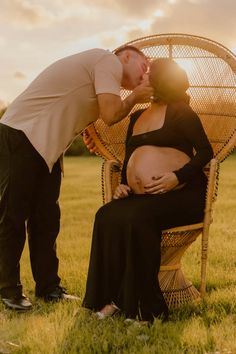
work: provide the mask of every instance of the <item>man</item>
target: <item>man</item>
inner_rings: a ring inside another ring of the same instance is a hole
[[[116,123],[125,117],[136,103],[148,100],[153,92],[147,81],[142,81],[148,65],[146,57],[135,47],[128,46],[119,49],[115,54],[101,49],[93,49],[61,59],[45,69],[11,105],[1,119],[0,128],[0,295],[4,304],[9,308],[24,311],[29,310],[32,305],[29,299],[23,295],[20,279],[20,268],[19,264],[25,241],[25,225],[27,221],[31,266],[34,279],[36,283],[35,294],[46,301],[61,300],[69,297],[60,285],[60,279],[58,275],[58,260],[56,254],[56,240],[60,226],[60,211],[58,201],[60,190],[61,177],[60,158],[75,137],[90,123],[100,117],[109,125]],[[120,86],[133,91],[123,102],[120,97]]]

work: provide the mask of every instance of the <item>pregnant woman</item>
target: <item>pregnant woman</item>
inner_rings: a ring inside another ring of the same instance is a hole
[[[161,58],[156,60],[151,64],[149,78],[150,82],[154,89],[154,95],[151,106],[145,110],[138,111],[131,115],[126,140],[126,153],[123,166],[121,184],[117,187],[111,202],[101,207],[96,214],[85,297],[83,302],[83,306],[97,312],[98,318],[104,318],[112,315],[119,310],[128,318],[137,318],[151,322],[157,317],[164,319],[168,319],[168,309],[159,286],[157,275],[160,267],[160,254],[161,234],[163,229],[202,221],[204,209],[207,179],[203,172],[203,168],[213,156],[212,149],[198,116],[189,106],[189,96],[185,93],[189,86],[187,75],[173,60]]]

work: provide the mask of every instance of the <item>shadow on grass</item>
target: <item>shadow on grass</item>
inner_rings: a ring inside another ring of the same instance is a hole
[[[236,287],[236,281],[224,279],[220,279],[222,280],[214,280],[216,281],[211,280],[207,280],[206,290],[206,294],[209,295],[214,292],[219,290],[226,289],[234,287]],[[200,287],[200,282],[198,281],[193,281],[192,283],[197,290],[199,291]]]
[[[232,314],[236,314],[236,303],[232,303],[232,301],[228,300],[222,298],[220,301],[213,303],[207,303],[207,301],[201,301],[198,305],[192,304],[185,305],[178,309],[171,311],[171,318],[173,322],[188,320],[188,321],[196,317],[201,317],[206,327],[208,327],[214,324],[219,323],[226,317]]]
[[[209,295],[210,294],[215,291],[222,289],[228,289],[226,288],[236,287],[236,281],[231,281],[224,280],[226,281],[222,281],[222,283],[210,281],[208,281],[208,283],[206,287],[206,291]]]
[[[16,319],[20,317],[20,318],[24,318],[27,319],[27,317],[30,317],[35,315],[46,316],[53,313],[57,311],[57,303],[47,303],[42,300],[37,299],[31,298],[32,300],[33,306],[31,310],[25,312],[17,311],[6,308],[4,304],[0,302],[0,313],[8,320]]]

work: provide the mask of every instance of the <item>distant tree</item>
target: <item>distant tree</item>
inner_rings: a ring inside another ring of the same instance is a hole
[[[83,142],[82,136],[79,135],[73,142],[67,150],[65,155],[70,156],[86,156],[91,155],[87,148]]]

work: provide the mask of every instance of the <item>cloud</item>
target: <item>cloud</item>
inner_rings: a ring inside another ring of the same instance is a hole
[[[114,12],[120,12],[121,14],[131,16],[129,17],[141,18],[145,19],[145,17],[154,11],[158,7],[156,2],[152,0],[144,0],[146,1],[140,0],[87,0],[86,3],[87,4],[93,5],[104,8],[108,8],[113,9]],[[165,3],[165,0],[161,0],[157,2],[159,3]]]
[[[94,47],[103,47],[111,50],[131,40],[154,34],[174,32],[194,34],[215,40],[236,52],[236,29],[235,22],[236,0],[160,0],[156,1],[150,0],[24,0],[1,0],[0,23],[0,37],[1,59],[0,75],[3,89],[0,95],[2,99],[10,100],[24,89],[26,84],[48,65],[61,57]]]
[[[14,78],[21,80],[26,78],[26,75],[23,73],[19,71],[16,71],[14,74]]]
[[[6,38],[2,36],[0,36],[0,46],[4,46],[6,43]]]
[[[163,33],[176,32],[193,34],[209,38],[219,42],[231,48],[235,46],[236,38],[236,33],[235,18],[234,14],[236,13],[236,4],[235,0],[226,0],[223,2],[220,0],[195,0],[179,0],[179,2],[168,7],[168,12],[166,12],[166,16],[162,17],[156,18],[152,26],[151,31],[153,33]]]
[[[149,0],[87,0],[86,5],[90,8],[100,8],[100,13],[106,11],[107,15],[103,17],[109,22],[109,14],[113,17],[123,16],[123,24],[127,24],[127,40],[131,40],[139,37],[157,33],[167,33],[171,32],[186,33],[204,36],[217,41],[231,48],[235,47],[236,43],[236,29],[235,22],[236,4],[235,0],[161,0],[157,1]],[[72,4],[78,4],[78,0],[63,0]],[[147,23],[146,29],[145,22]]]
[[[28,0],[2,0],[0,17],[2,21],[9,24],[10,23],[16,26],[25,26],[25,28],[31,28],[36,26],[40,27],[44,26],[48,26],[54,19],[54,15],[43,6],[32,2]]]
[[[236,4],[235,0],[205,0],[161,0],[157,1],[149,0],[86,0],[87,12],[91,14],[91,18],[86,18],[92,24],[91,29],[95,26],[95,32],[99,30],[98,22],[99,23],[101,32],[106,28],[107,32],[114,32],[116,27],[118,32],[122,32],[122,28],[126,26],[126,34],[124,42],[152,34],[175,32],[180,33],[188,33],[206,37],[219,42],[230,48],[236,47],[236,29],[235,22]],[[83,4],[77,0],[60,0],[67,4],[75,9]],[[108,43],[115,44],[117,35],[112,35],[108,36],[101,41],[105,44]],[[85,17],[81,22],[82,36],[86,36],[86,33],[92,34],[84,25]],[[79,21],[76,16],[74,22]],[[111,24],[111,19],[115,23]],[[69,23],[70,19],[65,20]],[[106,21],[101,20],[106,18]]]

